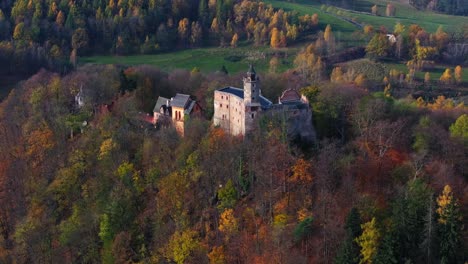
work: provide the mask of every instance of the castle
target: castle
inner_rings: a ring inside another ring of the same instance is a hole
[[[252,65],[243,80],[243,89],[232,87],[227,87],[216,90],[214,94],[214,112],[213,123],[232,135],[246,135],[253,129],[255,120],[261,115],[274,115],[284,117],[287,124],[287,134],[290,139],[299,139],[303,141],[310,142],[314,141],[315,137],[315,133],[312,124],[312,114],[307,99],[296,91],[292,89],[285,90],[278,100],[278,104],[274,104],[261,94],[260,80],[255,71]]]
[[[214,108],[213,125],[221,128],[229,134],[235,136],[243,136],[252,131],[260,115],[272,117],[281,117],[285,122],[285,126],[287,129],[287,135],[289,139],[298,139],[302,141],[312,143],[315,139],[315,132],[312,125],[312,113],[308,102],[305,96],[300,95],[297,91],[290,89],[285,90],[278,99],[278,103],[274,104],[268,99],[261,95],[260,80],[255,71],[252,65],[243,80],[243,89],[232,87],[227,87],[219,89],[214,92]],[[174,126],[179,134],[183,136],[185,132],[185,121],[187,117],[196,116],[201,116],[202,109],[196,101],[191,99],[189,95],[181,94],[176,94],[176,96],[170,99],[159,96],[153,111],[153,124],[156,126]]]

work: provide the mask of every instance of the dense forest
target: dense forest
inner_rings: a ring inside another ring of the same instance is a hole
[[[396,23],[393,28],[364,26],[349,34],[363,45],[350,47],[341,42],[331,25],[320,27],[317,14],[304,15],[270,6],[260,1],[208,0],[191,1],[177,0],[2,0],[0,4],[0,75],[29,75],[0,104],[0,263],[338,263],[465,263],[468,259],[468,232],[465,225],[468,214],[468,109],[465,105],[468,79],[464,73],[468,60],[468,26],[449,33],[442,27],[431,33],[420,26]],[[286,120],[265,115],[258,119],[252,132],[244,137],[233,137],[212,124],[214,90],[228,86],[241,86],[243,74],[231,74],[223,65],[218,72],[203,72],[198,69],[164,71],[154,66],[80,65],[76,57],[94,54],[126,55],[139,53],[148,54],[206,46],[236,47],[242,43],[254,47],[271,46],[272,53],[268,71],[259,72],[262,95],[275,101],[287,87],[295,89],[308,98],[317,139],[311,145],[287,137]],[[177,93],[189,94],[204,109],[202,118],[187,118],[184,138],[178,135],[173,127],[159,128],[148,121],[158,96],[171,97]],[[411,2],[422,9],[430,8],[449,13],[463,14],[463,1]],[[293,44],[297,50],[284,73],[277,70],[287,59],[280,49]],[[80,92],[84,103],[80,108],[74,97]],[[404,68],[392,68],[391,63],[400,63]],[[342,5],[350,5],[354,1],[340,1]]]
[[[243,139],[226,135],[223,131],[210,125],[213,89],[240,82],[241,75],[230,76],[223,73],[207,74],[178,70],[168,74],[148,65],[122,69],[115,66],[84,66],[63,77],[43,70],[21,84],[0,104],[0,197],[2,204],[0,215],[0,258],[3,263],[403,263],[462,263],[467,257],[465,224],[468,207],[467,190],[468,112],[465,106],[442,96],[431,102],[409,97],[398,99],[392,96],[393,89],[373,93],[362,80],[351,82],[342,79],[336,68],[331,81],[307,86],[309,82],[298,69],[281,74],[266,74],[263,83],[263,94],[275,99],[289,83],[296,83],[308,97],[313,108],[314,122],[319,138],[314,146],[306,147],[298,142],[290,142],[284,133],[284,119],[260,119],[254,132]],[[191,119],[185,137],[180,138],[173,128],[157,129],[144,121],[143,109],[151,108],[157,95],[172,96],[176,91],[196,95],[206,112],[207,119]],[[85,95],[85,105],[78,110],[74,103],[74,96],[81,88]]]

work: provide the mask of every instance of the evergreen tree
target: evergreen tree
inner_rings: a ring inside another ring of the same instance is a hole
[[[380,244],[376,255],[374,261],[373,259],[373,263],[378,264],[394,264],[398,263],[397,256],[396,246],[397,240],[393,231],[388,231],[384,236]]]

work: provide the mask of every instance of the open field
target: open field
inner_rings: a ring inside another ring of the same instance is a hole
[[[395,24],[399,22],[405,25],[418,24],[424,28],[427,32],[435,32],[440,24],[447,31],[456,31],[464,24],[468,25],[468,17],[440,14],[428,11],[419,11],[407,4],[404,4],[398,1],[391,1],[375,0],[371,1],[361,0],[357,0],[346,9],[336,8],[332,8],[331,12],[327,13],[321,10],[321,3],[304,0],[297,0],[293,3],[279,0],[266,0],[266,2],[271,4],[275,7],[290,10],[295,10],[302,14],[309,13],[309,14],[316,13],[319,15],[319,20],[322,25],[331,24],[334,31],[348,32],[356,27],[352,24],[336,18],[341,17],[348,19],[352,19],[361,24],[368,24],[378,28],[382,25],[391,31]],[[380,15],[384,15],[386,6],[390,1],[396,8],[396,17],[374,16],[369,13],[374,3],[377,3]]]
[[[284,71],[291,68],[297,49],[278,50],[274,50],[264,47],[258,47],[254,48],[246,47],[240,47],[235,49],[229,48],[207,48],[191,49],[174,52],[151,55],[117,56],[102,56],[84,57],[79,60],[81,64],[89,63],[102,64],[135,65],[145,64],[156,66],[164,70],[181,69],[186,69],[190,70],[196,67],[205,72],[212,72],[220,70],[223,65],[226,67],[229,73],[236,73],[245,70],[250,63],[255,64],[256,68],[261,71],[268,71],[270,59],[277,54],[282,62],[278,67],[278,71]]]

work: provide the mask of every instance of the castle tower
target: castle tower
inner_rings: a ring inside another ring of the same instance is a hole
[[[261,97],[260,85],[258,76],[257,76],[254,68],[251,64],[248,73],[247,71],[247,76],[243,78],[244,90],[244,105],[245,109],[244,114],[244,125],[243,129],[242,134],[246,134],[253,129],[255,123],[254,121],[257,117],[258,114],[261,110],[260,95]]]
[[[259,106],[259,96],[261,96],[259,79],[252,64],[251,64],[248,73],[247,71],[247,76],[243,78],[244,92],[244,102],[245,106]]]

